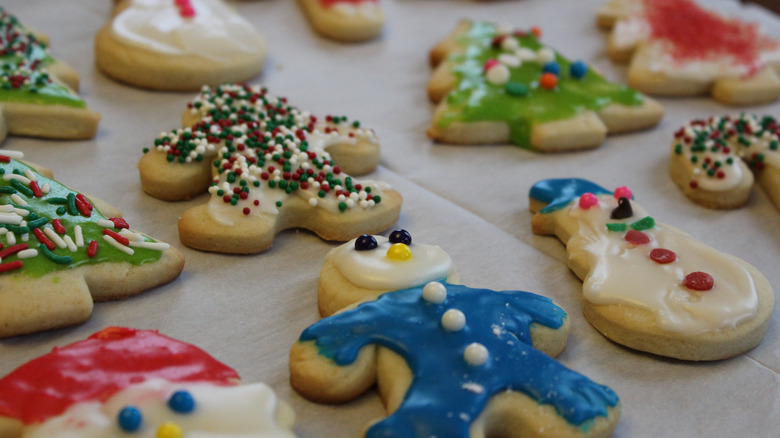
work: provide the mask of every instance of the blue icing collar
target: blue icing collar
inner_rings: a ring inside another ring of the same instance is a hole
[[[552,328],[560,328],[567,314],[548,298],[522,291],[495,291],[443,283],[447,290],[447,298],[441,305],[425,301],[422,296],[423,286],[383,294],[375,301],[363,303],[356,308],[324,319],[312,325],[301,334],[300,341],[315,341],[320,354],[333,360],[339,365],[347,365],[355,360],[361,347],[375,342],[403,356],[415,377],[399,409],[387,418],[372,426],[365,437],[469,437],[469,425],[478,417],[492,396],[506,390],[520,391],[542,404],[550,404],[571,424],[586,430],[596,416],[606,416],[608,407],[617,405],[618,397],[611,389],[565,367],[545,354],[532,348],[530,328],[533,323]],[[462,311],[466,318],[466,326],[457,332],[446,331],[440,322],[444,311],[455,308]],[[463,357],[465,347],[476,341],[487,348],[489,359],[482,365],[470,365]]]
[[[546,203],[548,205],[541,210],[540,213],[548,213],[562,209],[575,199],[585,193],[593,193],[594,195],[609,194],[613,193],[596,184],[587,180],[576,178],[563,178],[561,179],[548,179],[537,182],[530,190],[529,194],[530,198]]]

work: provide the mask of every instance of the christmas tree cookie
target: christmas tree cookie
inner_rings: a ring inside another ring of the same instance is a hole
[[[106,438],[135,437],[144,438],[218,437],[293,438],[294,413],[286,403],[279,401],[271,388],[261,383],[239,385],[239,374],[197,347],[151,331],[120,327],[108,327],[84,340],[60,347],[21,366],[0,380],[0,436],[5,438],[98,437]]]
[[[316,32],[324,36],[338,41],[355,42],[367,40],[375,37],[381,32],[384,22],[384,13],[380,4],[379,0],[298,0]]]
[[[89,319],[94,302],[125,298],[173,280],[180,274],[184,263],[183,255],[177,250],[130,229],[126,221],[110,205],[70,189],[28,165],[11,157],[20,157],[19,153],[4,151],[0,156],[0,338],[58,328],[81,323]]]
[[[656,95],[687,96],[711,94],[716,100],[728,105],[751,105],[771,102],[780,98],[780,42],[767,37],[756,24],[722,16],[699,5],[694,0],[611,0],[598,12],[598,22],[601,27],[611,30],[608,47],[609,57],[618,62],[629,62],[628,83],[643,92]]]
[[[78,74],[67,65],[53,58],[48,52],[46,38],[27,29],[13,16],[0,7],[0,88],[0,142],[7,134],[62,139],[88,139],[95,136],[100,116],[87,108],[86,104],[76,93],[79,87]]]
[[[462,144],[512,143],[541,152],[550,152],[598,147],[607,135],[649,128],[657,124],[664,112],[657,102],[628,87],[609,82],[581,61],[570,61],[540,41],[538,28],[521,32],[485,22],[462,21],[451,34],[432,49],[430,59],[435,68],[427,87],[429,98],[438,103],[428,135],[437,141]]]
[[[717,250],[672,227],[658,223],[635,201],[629,189],[620,186],[614,193],[588,181],[579,179],[553,179],[537,182],[530,191],[531,211],[536,212],[531,223],[535,234],[555,234],[567,247],[569,266],[583,282],[584,312],[589,322],[606,337],[630,348],[684,360],[716,360],[735,356],[758,345],[767,331],[774,304],[772,287],[763,275],[746,262]]]
[[[154,148],[148,149],[138,165],[143,189],[153,196],[168,200],[187,199],[207,191],[212,195],[208,203],[185,211],[179,221],[180,238],[185,245],[202,250],[230,253],[256,253],[270,248],[277,233],[288,228],[305,228],[328,240],[345,241],[365,233],[379,232],[392,226],[400,215],[401,195],[384,183],[370,181],[362,182],[348,175],[370,172],[378,165],[379,143],[373,131],[363,128],[359,121],[349,121],[345,116],[328,116],[321,120],[288,104],[286,99],[270,95],[264,88],[241,85],[223,85],[215,88],[205,87],[183,114],[183,123],[186,127],[162,134],[156,139]]]
[[[305,397],[318,402],[342,402],[353,399],[376,384],[390,416],[369,426],[365,437],[432,437],[465,438],[474,436],[573,437],[604,437],[610,435],[619,420],[620,406],[618,397],[611,389],[565,367],[550,357],[559,354],[565,346],[569,325],[566,313],[547,298],[521,291],[496,291],[458,286],[442,282],[433,283],[383,294],[377,300],[362,303],[315,323],[304,331],[290,353],[291,385]]]

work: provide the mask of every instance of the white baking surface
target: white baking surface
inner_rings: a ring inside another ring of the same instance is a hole
[[[582,176],[609,188],[628,184],[638,200],[656,219],[682,229],[721,250],[747,260],[765,274],[775,288],[780,287],[780,214],[760,189],[755,190],[748,205],[737,211],[709,211],[688,201],[673,184],[666,171],[671,134],[688,118],[737,112],[706,98],[662,99],[667,116],[655,130],[609,138],[600,148],[587,152],[541,155],[511,146],[468,147],[431,144],[424,134],[433,112],[424,92],[428,76],[427,51],[462,18],[484,19],[523,27],[542,26],[544,41],[567,55],[593,64],[611,79],[624,80],[625,69],[610,63],[605,54],[606,37],[593,23],[600,0],[524,0],[483,3],[464,0],[383,0],[388,22],[381,37],[368,43],[347,46],[314,36],[294,0],[266,0],[233,3],[265,35],[270,50],[265,72],[253,81],[316,115],[345,115],[375,129],[382,141],[382,166],[371,178],[387,180],[405,196],[399,227],[408,228],[416,242],[441,245],[453,258],[466,285],[502,289],[523,289],[551,297],[568,311],[573,327],[566,350],[559,358],[565,365],[615,389],[624,407],[615,437],[780,437],[780,324],[777,309],[764,342],[744,356],[712,363],[686,363],[632,351],[608,341],[589,326],[582,315],[581,283],[566,267],[565,247],[556,239],[531,234],[527,192],[539,178]],[[309,232],[287,231],[278,236],[274,248],[261,255],[237,256],[204,253],[179,246],[187,258],[184,274],[173,283],[128,300],[96,305],[92,319],[82,326],[0,341],[0,376],[56,346],[78,341],[110,324],[152,329],[197,345],[238,370],[245,382],[266,381],[296,410],[299,437],[356,437],[368,422],[384,414],[375,392],[340,406],[317,405],[302,398],[288,386],[287,351],[303,329],[318,319],[315,290],[322,257],[335,243],[324,242]],[[133,227],[178,245],[176,220],[181,211],[206,201],[205,195],[188,202],[167,203],[142,194],[135,165],[158,132],[179,127],[179,114],[192,94],[142,91],[112,82],[95,69],[92,38],[110,15],[110,0],[10,0],[2,4],[26,24],[49,34],[54,55],[73,66],[82,77],[82,97],[103,116],[97,138],[88,142],[67,142],[9,137],[0,148],[25,151],[25,158],[52,168],[61,182],[119,206]],[[773,37],[780,38],[780,19],[759,8],[740,9],[735,1],[716,2],[724,9],[763,23]],[[780,116],[780,103],[745,110]]]

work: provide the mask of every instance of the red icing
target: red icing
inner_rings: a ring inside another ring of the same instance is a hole
[[[662,264],[666,264],[674,262],[676,259],[676,254],[672,251],[667,249],[661,248],[655,248],[650,252],[649,257],[657,263]]]
[[[650,243],[650,238],[646,234],[639,231],[633,230],[629,230],[625,236],[625,240],[630,243],[636,245],[640,245]]]
[[[240,377],[234,370],[219,362],[199,348],[159,334],[155,331],[115,327],[111,327],[92,335],[88,339],[55,349],[50,353],[28,362],[0,380],[0,415],[21,420],[25,424],[40,422],[60,414],[73,404],[85,401],[104,401],[117,392],[132,384],[142,382],[151,377],[163,378],[175,382],[211,382],[222,385],[236,384]]]
[[[651,28],[652,37],[670,43],[671,54],[677,61],[715,59],[725,56],[731,57],[735,62],[749,67],[751,73],[754,73],[763,66],[759,56],[761,51],[777,47],[778,43],[761,35],[757,25],[723,17],[715,13],[702,8],[692,0],[644,0],[645,17]]]
[[[692,290],[699,291],[707,291],[712,289],[714,285],[714,280],[712,276],[706,273],[700,271],[696,271],[689,274],[684,278],[683,283],[684,286]]]

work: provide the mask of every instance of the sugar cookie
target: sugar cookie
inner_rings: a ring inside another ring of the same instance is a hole
[[[348,42],[364,41],[375,37],[381,32],[384,22],[384,12],[378,0],[299,0],[299,3],[305,12],[312,26],[316,32],[326,37],[336,40]]]

